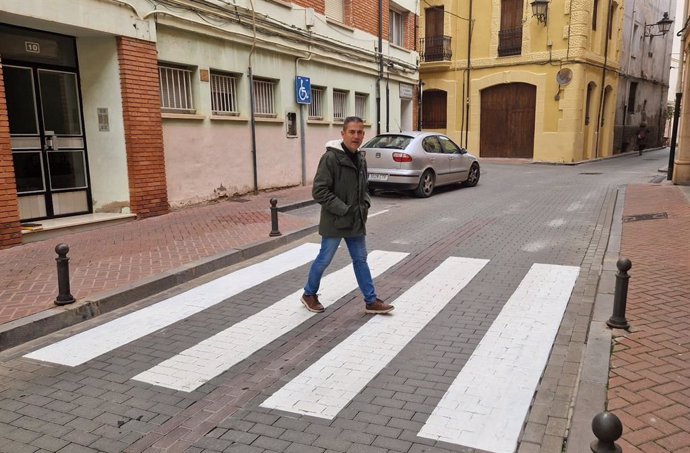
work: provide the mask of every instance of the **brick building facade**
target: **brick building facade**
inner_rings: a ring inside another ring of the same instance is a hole
[[[415,48],[418,8],[414,2],[385,0],[380,11],[378,0],[341,0],[257,1],[253,10],[214,0],[194,2],[132,0],[127,2],[95,0],[56,0],[51,2],[0,0],[0,56],[4,73],[0,83],[0,248],[22,243],[22,224],[47,225],[53,218],[99,214],[151,217],[188,205],[259,190],[310,183],[325,142],[338,136],[343,117],[356,114],[364,118],[368,138],[380,132],[414,129],[417,122],[418,57]],[[310,104],[298,101],[296,93],[298,79],[310,83]]]

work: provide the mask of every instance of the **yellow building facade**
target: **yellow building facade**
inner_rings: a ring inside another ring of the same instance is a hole
[[[671,170],[673,183],[677,185],[690,185],[690,109],[683,107],[680,113],[677,145],[673,158],[673,164]],[[689,37],[690,31],[690,0],[685,0],[684,4],[683,26],[680,32],[682,39],[681,47],[682,51],[681,62],[681,71],[680,76],[681,84],[678,91],[682,93],[683,104],[687,107],[690,97],[690,68],[687,63],[690,52],[690,41]]]
[[[613,151],[615,104],[619,78],[621,31],[623,21],[622,6],[613,0],[425,0],[421,13],[420,28],[420,82],[422,94],[420,127],[425,130],[436,130],[446,133],[458,143],[481,157],[510,157],[562,163],[578,162],[611,155]],[[537,3],[545,14],[534,14],[532,3]]]

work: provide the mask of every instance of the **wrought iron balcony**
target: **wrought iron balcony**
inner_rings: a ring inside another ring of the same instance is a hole
[[[433,37],[419,38],[419,53],[421,61],[425,62],[440,61],[450,61],[452,56],[451,43],[451,36],[437,36]]]
[[[498,56],[520,55],[522,46],[522,26],[517,28],[507,29],[503,29],[499,31],[499,35]]]

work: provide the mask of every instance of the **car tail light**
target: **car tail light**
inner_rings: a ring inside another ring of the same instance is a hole
[[[413,158],[409,154],[397,152],[394,152],[392,155],[394,161],[399,163],[412,162]]]

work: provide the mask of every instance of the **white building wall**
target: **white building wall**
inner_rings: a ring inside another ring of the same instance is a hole
[[[0,21],[6,21],[16,25],[75,36],[92,36],[102,34],[118,35],[150,41],[155,41],[155,25],[151,19],[144,19],[145,12],[154,8],[145,0],[118,1],[97,0],[0,0]]]
[[[129,206],[129,195],[127,166],[119,72],[116,47],[116,41],[114,37],[77,38],[78,61],[83,62],[80,73],[84,123],[87,140],[87,149],[94,212],[121,212]],[[108,108],[108,131],[99,131],[98,108]]]
[[[174,207],[252,191],[254,187],[254,172],[252,150],[249,69],[252,43],[256,43],[251,59],[253,78],[268,78],[276,81],[276,118],[256,120],[256,172],[258,189],[292,186],[311,182],[326,141],[340,137],[341,121],[333,121],[333,89],[348,90],[348,115],[355,115],[355,93],[367,94],[366,137],[373,137],[376,132],[376,94],[377,66],[371,50],[377,41],[375,37],[357,30],[346,31],[329,24],[319,14],[314,15],[313,26],[308,27],[304,9],[286,7],[267,2],[256,2],[257,14],[263,13],[319,35],[316,41],[325,44],[306,47],[283,37],[277,24],[277,33],[271,37],[258,36],[255,42],[250,28],[230,21],[221,28],[207,26],[192,17],[180,22],[179,11],[173,16],[158,12],[158,43],[159,61],[185,66],[193,70],[194,115],[164,114],[163,126],[169,202]],[[399,131],[403,123],[412,124],[412,108],[407,113],[406,122],[401,117],[400,80],[411,85],[416,83],[416,53],[391,47],[384,49],[396,63],[388,82],[389,94],[386,98],[386,79],[381,82],[381,130]],[[213,70],[238,75],[239,116],[218,118],[211,113],[210,82],[200,80],[203,72]],[[323,120],[307,120],[308,106],[304,110],[304,152],[301,143],[301,110],[295,99],[295,79],[297,75],[310,78],[312,86],[325,87]],[[356,59],[328,49],[328,45],[361,48],[362,59]],[[297,136],[288,137],[286,118],[291,111],[297,114]],[[390,121],[385,116],[388,109]]]
[[[335,24],[312,10],[283,2],[239,0],[232,2],[221,0],[153,4],[146,0],[0,0],[0,21],[18,25],[77,37],[94,210],[113,210],[125,208],[128,201],[127,167],[116,43],[116,35],[156,42],[160,61],[188,66],[194,70],[192,85],[196,112],[192,114],[163,114],[163,136],[169,201],[173,207],[254,190],[248,69],[250,50],[254,49],[251,63],[254,76],[277,80],[276,119],[256,119],[256,154],[258,189],[282,187],[311,182],[326,141],[340,137],[341,124],[333,120],[332,105],[333,89],[349,90],[348,114],[355,114],[354,92],[367,94],[367,138],[376,134],[376,85],[378,66],[376,59],[377,37],[357,29]],[[381,86],[380,122],[382,131],[398,131],[402,124],[412,124],[412,109],[407,110],[405,120],[401,116],[400,83],[417,86],[417,53],[389,45],[384,39],[382,53],[387,61]],[[201,80],[202,71],[217,70],[239,74],[239,117],[218,118],[211,115],[210,82]],[[295,102],[294,83],[296,75],[310,77],[313,84],[327,87],[324,121],[305,121],[304,148],[301,143],[300,106]],[[96,112],[99,107],[109,108],[110,132],[99,132]],[[297,112],[297,137],[286,134],[286,114]],[[395,3],[418,14],[418,2],[403,0]],[[228,13],[226,21],[215,15],[205,21],[199,16],[224,10]],[[386,98],[386,77],[390,94]],[[252,25],[254,19],[257,25],[255,34]],[[190,4],[199,10],[189,11]]]

